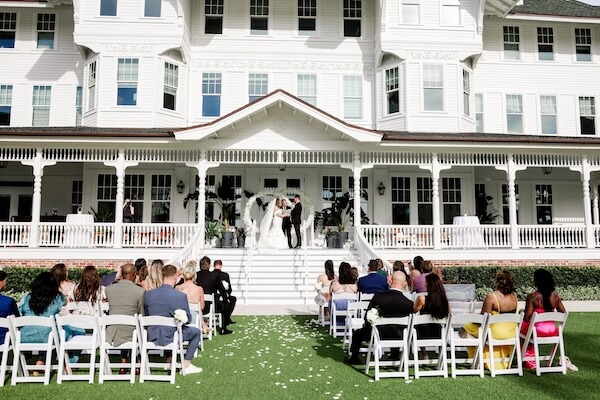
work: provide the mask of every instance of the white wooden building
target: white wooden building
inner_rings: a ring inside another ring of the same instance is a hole
[[[258,255],[255,249],[206,249],[204,218],[196,218],[196,207],[216,219],[221,211],[201,194],[226,185],[237,193],[235,224],[248,230],[248,219],[260,219],[262,211],[241,193],[302,192],[306,212],[304,266],[313,256],[318,269],[327,255],[320,230],[314,230],[309,215],[330,205],[333,198],[348,191],[369,218],[369,224],[349,227],[351,241],[338,257],[409,259],[418,253],[445,265],[469,262],[502,264],[509,260],[517,264],[568,262],[588,265],[599,260],[600,234],[598,192],[600,181],[600,144],[595,99],[600,97],[600,8],[569,0],[257,0],[0,0],[0,228],[1,264],[51,264],[53,259],[115,264],[138,256],[187,259],[203,253],[231,257],[230,262],[246,269]],[[487,199],[498,214],[491,224],[459,225],[464,216],[481,217]],[[107,221],[67,222],[68,215],[92,209],[111,213]],[[123,225],[121,203],[130,197],[136,209],[136,222]],[[184,208],[184,199],[199,181],[200,198]]]

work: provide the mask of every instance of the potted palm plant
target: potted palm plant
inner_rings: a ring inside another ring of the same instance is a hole
[[[218,247],[218,245],[222,236],[222,228],[220,222],[216,220],[207,220],[205,223],[205,240],[207,244],[211,247]]]
[[[353,202],[348,191],[341,196],[335,198],[330,207],[326,208],[319,212],[315,212],[315,227],[318,226],[325,229],[326,237],[330,237],[335,235],[335,247],[342,248],[347,239],[349,234],[346,229],[353,217]],[[361,222],[364,224],[368,224],[369,220],[363,210],[361,208]],[[337,228],[337,231],[332,230],[331,227]],[[328,248],[331,241],[328,239]]]

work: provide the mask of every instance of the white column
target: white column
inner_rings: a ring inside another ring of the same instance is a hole
[[[593,221],[594,225],[596,225],[600,224],[599,209],[599,194],[597,185],[595,182],[593,189],[592,188],[593,198]]]
[[[341,167],[345,169],[349,169],[352,171],[353,175],[354,184],[352,189],[353,191],[353,212],[354,228],[361,226],[361,174],[362,170],[372,168],[374,164],[362,164],[360,160],[360,151],[354,151],[352,164],[342,164]]]
[[[197,245],[198,250],[203,250],[205,245],[205,220],[206,198],[206,182],[207,170],[210,168],[218,167],[220,163],[211,163],[206,160],[206,151],[202,149],[200,160],[196,163],[186,163],[187,166],[191,168],[196,168],[198,175],[199,182],[198,193],[199,191],[197,202],[197,216],[198,214],[197,228],[200,232]]]
[[[592,172],[600,170],[600,167],[596,166],[592,167],[589,162],[586,154],[583,154],[582,159],[581,166],[571,167],[568,169],[581,173],[583,198],[584,220],[586,228],[586,240],[588,248],[595,248],[595,237],[594,230],[595,228],[592,222],[592,210],[590,192],[590,177]]]
[[[510,228],[511,248],[514,249],[519,249],[519,237],[517,216],[516,195],[515,185],[516,173],[527,168],[523,166],[517,166],[514,160],[513,154],[508,154],[508,161],[506,165],[496,166],[496,169],[506,172],[508,184],[509,204],[509,215],[511,230]]]
[[[115,219],[114,246],[116,248],[122,248],[123,220],[124,188],[124,180],[126,168],[136,166],[140,163],[137,162],[125,161],[125,157],[124,150],[119,150],[118,156],[115,161],[108,161],[104,162],[104,165],[116,168],[117,184],[115,212]]]
[[[434,249],[441,249],[441,206],[439,192],[439,180],[441,171],[446,170],[451,168],[451,166],[442,166],[439,162],[437,153],[432,153],[432,161],[430,165],[419,165],[419,168],[430,171],[432,176],[432,206],[433,228],[433,239]]]
[[[52,166],[56,164],[56,161],[44,160],[42,149],[37,149],[35,158],[32,160],[22,161],[21,164],[33,167],[34,181],[34,185],[32,199],[32,205],[31,216],[32,218],[30,230],[30,240],[29,247],[38,247],[38,238],[41,209],[41,195],[43,171],[44,167],[48,166]]]

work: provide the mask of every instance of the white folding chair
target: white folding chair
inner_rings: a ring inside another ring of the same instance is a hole
[[[87,380],[90,384],[94,384],[94,380],[96,365],[96,357],[99,346],[99,331],[97,317],[85,315],[69,315],[65,316],[57,316],[56,321],[59,335],[58,366],[57,383],[61,384],[63,380]],[[89,354],[89,362],[82,362],[78,360],[75,362],[70,362],[68,353],[73,351],[79,353],[79,359],[83,353],[86,358]],[[85,330],[85,335],[79,335],[68,337],[71,328],[77,328]],[[84,369],[88,370],[88,374],[72,374],[73,368]]]
[[[489,351],[489,359],[487,360],[492,378],[498,375],[514,374],[523,375],[523,371],[521,354],[520,337],[519,331],[523,315],[522,313],[507,313],[503,314],[489,315],[488,319],[487,328],[485,335],[485,343],[488,347]],[[503,338],[493,338],[493,329],[495,324],[513,324],[515,328],[508,329],[515,333]],[[512,349],[507,357],[496,358],[494,354],[494,348],[498,346],[511,346]],[[501,369],[496,367],[496,362],[502,362],[507,363],[507,368]],[[516,366],[513,367],[513,363],[515,354],[517,359]]]
[[[325,302],[323,305],[319,306],[319,321],[321,325],[322,326],[326,326],[330,324],[330,320],[326,319],[325,316],[325,310],[329,310],[329,306],[328,302]]]
[[[11,317],[10,318],[15,341],[13,345],[13,362],[11,382],[13,386],[20,382],[40,382],[49,385],[52,366],[52,356],[57,347],[58,340],[54,317],[31,316]],[[24,343],[21,341],[22,333],[22,329],[35,326],[48,330],[47,341],[40,343]],[[33,353],[36,352],[45,352],[45,356],[44,365],[28,364],[25,353]],[[30,375],[31,371],[44,372],[39,376]]]
[[[523,357],[523,361],[534,361],[536,374],[538,376],[547,372],[559,372],[566,375],[567,370],[566,365],[567,365],[564,348],[564,337],[563,339],[564,328],[568,316],[568,312],[563,313],[559,312],[548,312],[540,313],[534,312],[527,332],[526,334],[520,334],[523,341],[522,351]],[[539,336],[535,326],[536,323],[548,323],[548,322],[556,324],[557,330],[557,336]],[[550,352],[544,355],[540,354],[542,349],[541,345],[551,345]],[[533,346],[535,352],[534,356],[525,356],[529,344]],[[558,349],[559,352],[558,365],[552,366]],[[544,367],[541,365],[541,361],[547,361]]]
[[[344,350],[348,344],[348,351],[350,350],[350,346],[352,341],[353,332],[363,327],[364,321],[365,312],[369,305],[369,301],[357,301],[348,303],[345,325],[342,344]]]
[[[459,375],[479,375],[482,379],[484,376],[484,366],[483,362],[484,342],[484,333],[487,328],[487,322],[488,314],[469,313],[463,314],[451,314],[447,326],[446,337],[446,341],[449,346],[451,373],[452,379]],[[469,336],[461,337],[459,332],[467,323],[472,323],[478,326],[478,332],[477,337]],[[458,353],[466,352],[466,347],[474,348],[474,354],[472,358],[467,357],[459,358]],[[464,369],[459,369],[457,364],[468,364],[470,368]]]
[[[359,292],[359,297],[357,298],[361,301],[369,301],[373,298],[374,294],[375,293],[367,293]]]
[[[459,301],[466,302],[467,300],[467,293],[461,292],[453,292],[446,291],[446,296],[448,301]]]
[[[12,344],[14,340],[10,322],[8,318],[0,318],[0,329],[5,329],[6,331],[4,341],[0,343],[0,351],[1,355],[0,362],[0,387],[4,386],[6,372],[12,369],[8,365],[8,357],[9,353],[13,350]]]
[[[140,383],[150,380],[161,381],[167,381],[174,385],[175,382],[175,376],[178,368],[182,369],[183,352],[181,339],[175,322],[172,317],[156,316],[140,316],[139,319],[141,341],[141,354]],[[164,345],[160,345],[148,340],[148,328],[152,326],[157,326],[170,328],[174,328],[173,339],[170,343]],[[150,361],[150,355],[164,354],[164,352],[171,352],[171,362],[166,362]],[[165,372],[165,368],[171,372],[167,375],[161,374],[153,374],[152,370],[157,369],[161,372]]]
[[[450,301],[448,302],[449,304],[450,310],[452,314],[465,314],[474,312],[472,309],[472,302],[468,301]]]
[[[393,377],[402,377],[407,381],[409,378],[409,340],[412,318],[412,314],[406,317],[386,318],[381,318],[373,324],[372,329],[371,337],[367,354],[365,369],[365,374],[368,374],[370,366],[374,366],[375,372],[375,379],[377,382],[380,378]],[[402,338],[386,339],[381,338],[379,328],[390,325],[394,325],[401,329],[403,333]],[[400,359],[385,361],[380,360],[383,355],[385,349],[398,349],[400,354]],[[397,367],[396,371],[388,371],[382,372],[380,367]],[[373,355],[373,361],[370,360]]]
[[[118,315],[103,315],[99,317],[100,341],[99,381],[101,384],[106,380],[128,380],[133,384],[135,381],[135,373],[139,341],[139,334],[138,319],[137,315]],[[129,327],[132,331],[132,335],[131,340],[116,346],[112,342],[108,342],[107,335],[107,328],[112,326],[123,327]],[[130,363],[122,363],[121,351],[130,351]],[[112,369],[122,369],[129,370],[129,374],[113,374]],[[118,362],[111,362],[110,357],[116,351],[118,355]]]
[[[203,314],[203,318],[206,318],[209,328],[208,339],[212,341],[213,334],[216,334],[218,326],[222,326],[222,314],[216,312],[216,307],[215,298],[213,294],[205,294],[205,302],[210,302],[209,313]]]
[[[201,351],[204,351],[204,345],[203,343],[204,335],[202,332],[202,321],[203,319],[202,314],[202,310],[199,303],[188,303],[189,308],[192,316],[192,321],[189,322],[189,325],[197,328],[201,331],[200,338],[199,347]],[[196,358],[198,352],[196,348],[195,355]],[[209,332],[207,335],[211,333]]]
[[[471,311],[469,312],[476,313],[480,313],[482,309],[484,301],[473,301],[471,307]]]
[[[338,310],[336,303],[338,301],[352,302],[357,300],[357,293],[341,293],[339,294],[333,293],[332,298],[330,310],[330,334],[334,337],[342,337],[344,333],[345,323],[346,309]]]
[[[439,376],[448,377],[446,343],[446,330],[448,318],[437,319],[427,314],[421,315],[413,315],[412,320],[410,341],[411,339],[413,354],[414,374],[416,380],[421,376]],[[441,333],[439,338],[433,338],[419,337],[419,328],[431,324],[439,326]],[[437,354],[437,358],[430,358],[423,360],[419,359],[420,348],[427,348],[434,347]],[[430,370],[421,370],[420,365],[435,365],[437,368]]]

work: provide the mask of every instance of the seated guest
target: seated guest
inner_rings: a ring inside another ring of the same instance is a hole
[[[182,271],[184,282],[181,284],[176,286],[175,289],[185,294],[187,298],[188,303],[195,304],[199,304],[201,310],[204,309],[205,304],[203,288],[195,284],[196,270],[196,263],[194,259],[192,264],[190,261]],[[195,323],[200,317],[202,326],[202,332],[206,335],[209,331],[209,329],[201,315],[196,312],[191,312],[192,317],[191,321]]]
[[[393,273],[392,278],[392,284],[390,290],[383,292],[375,293],[370,302],[367,311],[373,308],[378,308],[380,317],[403,317],[407,316],[413,312],[413,302],[406,298],[402,292],[406,284],[405,274],[399,271]],[[365,322],[363,327],[355,332],[352,338],[350,349],[351,355],[344,360],[350,364],[360,364],[359,351],[362,343],[370,340],[371,334],[371,325],[366,319],[365,313]],[[386,339],[402,337],[402,330],[392,326],[387,326],[380,329],[380,333],[382,338]],[[392,354],[392,356],[397,356],[397,354]]]
[[[191,321],[191,316],[186,295],[175,290],[174,287],[177,281],[177,268],[172,265],[165,265],[162,269],[162,286],[153,290],[146,292],[144,296],[144,304],[145,314],[149,316],[158,316],[173,317],[177,308],[186,311],[188,321]],[[202,372],[202,369],[191,364],[192,359],[200,341],[200,330],[185,324],[182,327],[182,339],[189,342],[184,358],[183,365],[184,374],[190,374]],[[148,329],[148,340],[163,346],[172,342],[176,328],[157,326],[150,326]]]
[[[5,318],[11,315],[19,316],[19,313],[16,302],[13,298],[0,294],[0,318]],[[0,269],[0,292],[6,288],[8,274],[4,271]],[[0,328],[0,344],[4,343],[5,337],[7,330],[6,328]]]
[[[378,274],[378,263],[375,259],[369,260],[368,267],[369,273],[365,276],[358,279],[358,291],[362,293],[366,293],[371,294],[389,290],[388,289],[388,282],[386,277]]]
[[[427,260],[423,261],[421,265],[422,271],[421,273],[413,277],[411,273],[411,275],[413,286],[413,291],[417,293],[426,293],[427,291],[425,280],[427,275],[431,274],[433,269],[433,265],[431,261]]]
[[[145,290],[139,286],[134,284],[137,274],[136,267],[132,264],[125,264],[120,267],[121,280],[109,286],[105,289],[106,295],[109,305],[109,315],[127,315],[132,316],[136,314],[143,315],[144,309],[144,302],[143,302]],[[107,334],[106,338],[108,342],[115,346],[119,346],[132,340],[133,327],[124,325],[112,325],[107,328]],[[129,359],[129,351],[123,351],[121,354],[123,364]],[[123,369],[120,373],[126,373]]]
[[[42,272],[36,276],[31,285],[31,290],[23,299],[19,308],[19,311],[22,316],[38,316],[49,317],[58,314],[65,302],[65,298],[60,292],[53,275],[51,272]],[[47,342],[50,331],[50,327],[35,326],[26,326],[21,329],[21,341],[25,343],[43,343]]]
[[[334,272],[334,265],[332,260],[326,260],[324,266],[325,272],[321,274],[317,278],[317,283],[320,283],[322,286],[321,292],[323,295],[326,301],[330,301],[330,295],[329,290],[332,283],[337,278]]]
[[[232,295],[232,287],[229,274],[223,271],[222,270],[223,264],[221,260],[215,260],[213,266],[214,267],[213,272],[218,273],[221,281],[227,293],[227,298],[219,297],[219,302],[227,301],[229,303],[232,313],[235,308],[237,297]],[[229,315],[229,320],[225,321],[225,325],[236,323],[231,320],[231,312]]]
[[[228,329],[226,323],[230,321],[233,310],[232,304],[228,300],[228,295],[226,289],[224,288],[220,273],[210,270],[211,261],[209,257],[204,256],[200,261],[200,269],[196,276],[196,284],[203,288],[205,294],[213,294],[216,302],[215,308],[216,312],[221,312],[224,326],[221,329],[219,333],[224,335],[232,333],[232,331]],[[206,301],[203,311],[204,315],[209,312],[210,302]],[[225,299],[222,301],[218,299]]]
[[[100,303],[106,300],[105,289],[100,283],[100,279],[97,270],[94,266],[86,266],[83,271],[80,282],[75,287],[68,299],[69,302],[76,302],[76,309],[72,310],[72,314],[79,315],[97,315],[99,309]]]
[[[512,314],[518,312],[518,306],[517,297],[514,288],[514,281],[511,273],[505,269],[497,272],[495,279],[496,285],[495,291],[487,294],[481,310],[481,314],[487,313],[493,315],[509,313]],[[493,339],[507,339],[514,338],[515,323],[497,323],[490,326]],[[512,351],[513,346],[494,346],[494,356],[496,359],[507,358]],[[474,324],[468,324],[463,328],[472,336],[477,338],[479,325]],[[500,361],[495,363],[495,369],[504,369],[508,368],[508,361]],[[486,345],[483,355],[484,359],[489,359],[489,350]],[[470,359],[474,356],[474,350],[468,347]]]
[[[70,296],[75,285],[72,281],[68,280],[68,273],[66,265],[63,263],[59,263],[52,266],[51,272],[58,287],[60,292],[64,297],[65,299]]]
[[[418,296],[414,302],[414,313],[428,314],[437,319],[443,319],[448,317],[450,313],[449,305],[443,284],[438,275],[434,274],[428,274],[426,280],[427,296]],[[422,325],[417,327],[417,332],[419,339],[437,339],[441,338],[441,326],[437,324]],[[427,356],[425,348],[421,348],[421,356]]]
[[[157,259],[152,262],[149,268],[148,273],[146,280],[145,289],[149,291],[157,288],[162,285],[162,269],[164,265],[163,260]]]
[[[350,264],[346,262],[340,262],[338,278],[334,280],[330,287],[330,295],[344,293],[357,293],[358,289],[356,277]],[[347,310],[349,300],[345,299],[336,299],[335,302],[336,309],[339,311]],[[331,310],[333,300],[331,295],[329,306]],[[340,320],[336,321],[333,321],[339,324]]]
[[[147,290],[147,279],[146,279],[149,273],[149,268],[146,264],[140,268],[140,269],[137,275],[136,280],[136,284],[141,287],[145,290]]]
[[[403,292],[408,294],[412,293],[412,279],[411,281],[410,275],[405,268],[404,263],[400,260],[396,260],[393,265],[392,269],[392,273],[398,271],[400,271],[404,273],[406,277],[407,283],[407,284],[404,289]],[[388,284],[391,285],[391,275],[388,275]]]
[[[417,276],[421,275],[422,273],[422,264],[424,260],[423,257],[419,256],[415,256],[412,262],[410,261],[408,262],[409,270],[409,274],[412,281]]]

